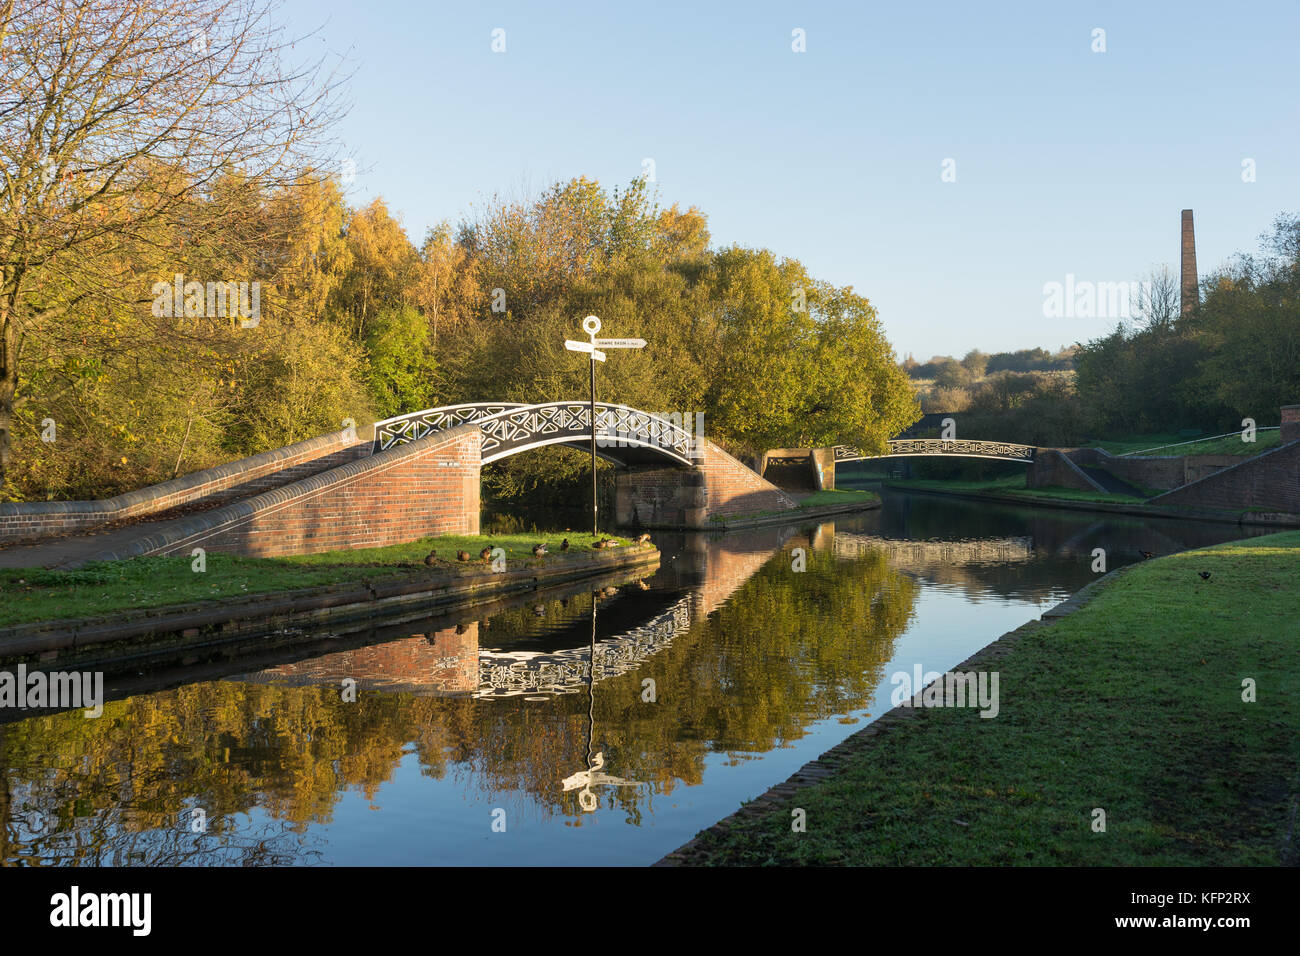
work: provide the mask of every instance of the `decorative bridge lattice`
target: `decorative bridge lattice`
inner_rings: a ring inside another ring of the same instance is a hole
[[[1030,464],[1034,461],[1036,447],[1003,442],[948,439],[900,439],[888,441],[888,452],[880,455],[864,454],[855,448],[842,445],[834,447],[834,458],[837,463],[882,458],[922,456],[944,456],[986,458]]]
[[[594,683],[635,670],[646,660],[664,650],[692,625],[689,594],[643,625],[596,644],[594,660],[589,646],[521,656],[517,654],[497,655],[487,651],[480,652],[480,682],[475,697],[486,698],[573,693],[585,688],[589,680]]]
[[[590,405],[583,402],[558,402],[533,404],[499,403],[469,403],[431,409],[381,421],[375,425],[374,451],[380,451],[460,425],[477,423],[482,431],[482,461],[483,465],[523,451],[555,444],[581,444],[591,442]],[[696,446],[691,432],[660,416],[622,405],[596,403],[596,436],[598,453],[608,458],[620,459],[619,450],[648,449],[686,465],[696,464]]]
[[[384,420],[376,423],[374,427],[374,451],[379,452],[394,446],[418,440],[436,432],[471,423],[507,410],[526,407],[525,403],[468,403],[429,409]]]

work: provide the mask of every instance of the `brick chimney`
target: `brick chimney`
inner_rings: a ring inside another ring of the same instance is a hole
[[[1300,440],[1300,405],[1281,406],[1281,443]]]
[[[1199,301],[1198,283],[1193,218],[1193,210],[1184,208],[1181,213],[1181,266],[1180,313],[1184,315],[1190,312]]]

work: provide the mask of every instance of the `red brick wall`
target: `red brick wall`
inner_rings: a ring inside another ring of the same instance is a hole
[[[1188,455],[1180,459],[1183,465],[1184,479],[1178,486],[1196,481],[1222,470],[1242,462],[1242,456],[1226,455]]]
[[[429,634],[417,634],[409,638],[327,654],[317,658],[272,667],[251,676],[253,682],[285,682],[293,684],[338,684],[346,678],[355,679],[361,688],[396,691],[471,694],[478,689],[480,676],[478,622],[472,621],[459,627],[445,628]]]
[[[97,501],[14,503],[0,504],[0,542],[46,537],[88,530],[109,522],[159,516],[179,507],[218,504],[278,487],[370,453],[370,442],[360,442],[349,433],[339,432],[297,443],[111,498]]]
[[[696,470],[682,467],[664,467],[639,469],[617,472],[615,479],[615,523],[626,526],[641,525],[652,527],[684,527],[688,525],[688,512],[703,512],[705,497],[702,474]]]
[[[1151,499],[1153,504],[1203,507],[1230,510],[1258,509],[1272,512],[1300,514],[1300,441],[1294,441],[1229,468]]]
[[[709,441],[701,439],[702,457],[697,468],[656,468],[620,472],[616,479],[616,519],[619,524],[632,524],[634,520],[647,526],[708,527],[712,515],[732,516],[763,511],[793,510],[797,504],[777,487]]]
[[[1289,405],[1281,407],[1281,439],[1283,443],[1300,440],[1300,405]]]
[[[338,466],[320,474],[194,518],[146,553],[176,555],[188,554],[194,546],[221,553],[267,556],[386,546],[438,534],[477,534],[479,529],[479,482],[481,433],[477,425],[465,425]]]
[[[709,516],[720,515],[727,516],[763,511],[793,510],[797,504],[782,491],[710,441],[704,440],[701,444],[703,451],[702,465],[706,495],[706,505]]]

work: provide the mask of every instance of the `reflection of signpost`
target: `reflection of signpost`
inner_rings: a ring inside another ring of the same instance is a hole
[[[592,593],[591,628],[587,685],[589,702],[588,713],[589,725],[587,739],[587,768],[562,779],[562,789],[566,792],[577,788],[579,804],[583,812],[591,812],[597,809],[599,800],[592,788],[599,785],[641,787],[641,782],[620,778],[603,773],[604,763],[603,752],[594,752],[594,688],[597,659],[596,627],[598,594]]]
[[[564,343],[565,348],[571,351],[586,353],[590,356],[590,415],[593,537],[598,537],[598,502],[596,464],[597,457],[595,396],[596,368],[596,361],[604,362],[607,357],[601,349],[612,348],[642,348],[647,344],[644,339],[626,338],[596,339],[601,327],[601,320],[592,314],[583,320],[583,329],[592,340],[588,343],[566,339]]]

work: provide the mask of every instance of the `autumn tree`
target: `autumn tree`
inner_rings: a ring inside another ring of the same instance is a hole
[[[219,180],[239,170],[241,195],[264,192],[295,181],[305,169],[321,163],[329,147],[324,138],[337,114],[334,79],[319,62],[303,64],[271,19],[271,8],[262,0],[10,0],[0,8],[0,476],[10,467],[16,404],[22,401],[20,372],[33,339],[94,301],[107,310],[144,309],[152,299],[153,282],[175,270],[173,252],[213,238],[202,230],[214,222],[231,223],[231,209],[223,211]],[[267,238],[258,229],[227,230],[227,247],[237,259]],[[201,199],[207,216],[190,215]]]

